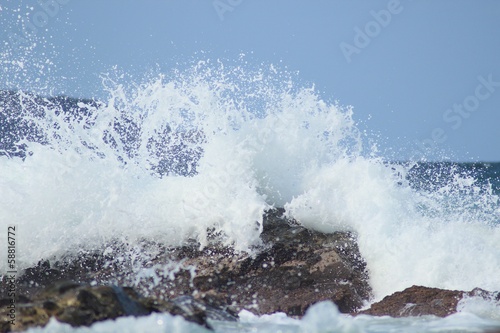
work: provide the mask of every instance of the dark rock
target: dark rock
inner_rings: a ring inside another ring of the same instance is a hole
[[[167,288],[153,288],[151,292],[161,298],[173,294],[189,294],[198,292],[202,295],[216,295],[237,310],[245,309],[258,314],[264,314],[282,311],[289,315],[302,316],[309,306],[319,301],[328,300],[335,302],[341,311],[346,313],[351,312],[362,306],[363,302],[369,298],[370,294],[365,264],[360,255],[353,235],[349,233],[341,233],[325,234],[312,231],[282,217],[283,210],[274,210],[265,214],[264,229],[261,238],[264,244],[253,256],[243,253],[235,253],[232,249],[210,246],[200,251],[198,246],[186,246],[168,251],[156,260],[163,262],[174,261],[179,263],[182,259],[184,266],[196,266],[196,276],[191,279],[189,275],[179,274],[174,281],[165,281]]]
[[[459,301],[466,297],[481,297],[485,299],[500,301],[500,294],[487,291],[477,288],[470,292],[451,290],[446,290],[435,288],[431,288],[420,286],[413,286],[400,292],[398,292],[386,297],[381,301],[373,304],[369,309],[359,312],[359,314],[365,314],[377,316],[406,317],[411,316],[434,315],[440,317],[444,317],[457,312],[457,306]]]
[[[58,321],[75,326],[88,326],[96,322],[126,316],[140,316],[147,315],[153,312],[165,312],[182,316],[187,320],[208,327],[207,319],[230,320],[234,322],[237,318],[230,313],[222,310],[211,304],[187,296],[169,301],[159,301],[149,298],[142,297],[131,288],[122,288],[114,286],[93,286],[77,284],[70,282],[59,282],[39,292],[33,300],[18,301],[16,305],[16,312],[15,325],[11,325],[8,321],[3,321],[7,316],[7,307],[2,307],[0,323],[0,332],[22,331],[34,326],[45,326],[51,317],[55,317]]]
[[[167,248],[155,243],[148,243],[143,246],[150,252],[156,248],[157,254],[142,265],[146,268],[161,267],[174,263],[179,266],[168,276],[158,270],[155,280],[146,278],[137,281],[135,267],[98,252],[78,254],[78,261],[73,254],[66,260],[47,262],[28,270],[26,274],[19,278],[19,292],[29,298],[36,294],[50,281],[65,279],[87,284],[92,282],[101,285],[117,284],[122,286],[133,285],[135,290],[160,302],[184,295],[193,296],[203,302],[217,300],[214,304],[228,312],[245,309],[257,314],[266,314],[281,311],[293,316],[302,316],[309,306],[319,301],[330,300],[337,304],[341,312],[350,313],[361,307],[370,297],[371,291],[365,264],[359,252],[354,234],[347,232],[338,232],[326,234],[309,230],[283,217],[284,209],[273,209],[266,213],[261,237],[262,243],[252,254],[236,252],[231,248],[220,245],[215,234],[211,244],[202,250],[196,241],[177,248]],[[113,253],[124,253],[115,243]]]

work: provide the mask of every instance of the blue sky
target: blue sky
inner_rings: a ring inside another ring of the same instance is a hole
[[[376,134],[383,154],[392,159],[426,156],[431,159],[447,158],[463,161],[500,161],[500,1],[429,0],[421,1],[374,0],[358,1],[323,0],[314,1],[282,0],[182,0],[177,1],[159,0],[3,0],[0,5],[1,88],[16,88],[44,90],[78,96],[99,96],[102,92],[99,74],[111,71],[114,65],[132,75],[140,76],[156,66],[165,72],[192,59],[217,58],[236,59],[241,52],[247,54],[247,61],[254,64],[273,63],[298,72],[300,79],[307,83],[314,83],[325,100],[339,100],[341,104],[352,105],[360,126]]]

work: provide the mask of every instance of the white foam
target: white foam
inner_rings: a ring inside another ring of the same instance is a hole
[[[457,311],[461,313],[465,313],[472,314],[484,319],[489,320],[495,320],[500,322],[500,301],[485,297],[475,296],[464,296],[459,302],[457,306]]]
[[[469,200],[460,198],[460,193],[446,193],[447,199],[435,193],[425,195],[408,187],[392,169],[373,159],[359,158],[351,161],[343,160],[314,171],[304,179],[304,193],[296,197],[286,206],[289,215],[301,221],[304,225],[321,231],[330,232],[338,230],[356,230],[361,254],[367,260],[370,277],[376,299],[413,285],[421,285],[451,289],[470,290],[478,286],[491,290],[498,290],[500,286],[496,277],[500,272],[500,228],[492,223],[496,217],[491,215],[490,220],[474,219],[482,216],[481,210],[476,213],[469,211],[450,211],[450,198],[464,204]],[[427,204],[439,210],[431,214],[428,209],[423,209]]]
[[[500,322],[494,320],[481,318],[469,313],[458,313],[446,318],[441,318],[430,316],[402,318],[376,317],[361,315],[354,317],[340,314],[336,306],[330,302],[322,302],[310,307],[304,317],[300,320],[287,317],[282,314],[266,315],[259,317],[246,312],[240,312],[240,322],[232,322],[209,321],[216,333],[248,332],[259,333],[326,333],[343,332],[347,333],[368,332],[445,332],[458,331],[463,332],[496,331],[500,326]],[[161,332],[192,333],[213,332],[200,326],[186,321],[181,317],[167,314],[154,313],[144,317],[125,317],[96,323],[88,327],[82,327],[74,328],[67,324],[63,324],[52,318],[44,328],[31,328],[26,332],[35,333],[81,333],[94,332],[98,333],[117,332],[149,332],[154,333]]]
[[[46,332],[57,333],[88,333],[93,332],[104,333],[121,332],[125,333],[130,332],[159,333],[163,332],[174,333],[206,333],[213,332],[199,325],[185,321],[182,317],[161,313],[154,313],[145,317],[133,317],[133,316],[117,318],[116,320],[107,320],[102,322],[98,322],[88,327],[83,326],[79,327],[72,327],[68,324],[58,322],[55,318],[51,318],[48,324],[44,327],[31,328],[25,332],[40,333]]]
[[[51,145],[28,143],[32,155],[25,160],[0,158],[0,222],[3,231],[8,223],[19,226],[18,251],[19,269],[31,266],[43,258],[57,257],[80,248],[92,249],[104,247],[114,239],[122,240],[132,245],[144,239],[175,246],[193,237],[205,245],[209,229],[223,233],[225,242],[242,251],[259,242],[263,211],[271,205],[286,206],[287,214],[311,228],[323,231],[350,230],[356,232],[362,256],[366,258],[376,299],[414,284],[445,288],[469,290],[475,287],[500,291],[500,238],[498,197],[477,185],[471,177],[457,174],[452,181],[429,191],[412,189],[405,180],[406,167],[387,164],[364,148],[350,108],[323,101],[313,88],[301,86],[293,75],[264,68],[255,71],[208,61],[199,63],[185,71],[155,78],[137,86],[127,87],[112,75],[103,77],[104,86],[110,93],[106,104],[88,106],[94,111],[84,123],[66,122],[57,106],[45,107],[45,117],[32,119],[46,134]],[[167,159],[172,164],[186,158],[192,162],[185,171],[191,174],[186,177],[173,172],[161,178],[154,169]],[[0,258],[0,271],[6,271],[6,259]],[[0,238],[0,247],[5,247],[5,238]],[[170,142],[160,142],[170,135]]]

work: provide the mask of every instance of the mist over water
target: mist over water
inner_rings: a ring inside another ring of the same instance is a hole
[[[482,173],[472,167],[442,164],[438,167],[419,163],[389,163],[366,145],[367,138],[358,131],[352,108],[324,100],[313,87],[302,84],[295,75],[268,65],[253,70],[243,63],[204,60],[186,69],[153,76],[139,84],[129,84],[117,70],[101,78],[108,98],[101,101],[81,101],[69,108],[53,99],[36,97],[26,92],[12,94],[20,107],[4,104],[2,135],[0,150],[0,223],[19,226],[19,268],[30,267],[42,259],[58,258],[83,249],[103,251],[116,240],[135,246],[146,241],[175,246],[194,238],[204,246],[210,233],[221,234],[223,242],[241,251],[252,251],[252,247],[259,244],[263,211],[272,206],[285,207],[288,215],[307,227],[326,232],[349,230],[356,234],[362,255],[367,261],[375,300],[414,284],[443,288],[469,290],[476,287],[492,290],[500,290],[500,206],[495,181],[481,178]],[[0,260],[0,272],[6,272],[6,261]],[[142,247],[142,255],[147,256],[148,247]]]

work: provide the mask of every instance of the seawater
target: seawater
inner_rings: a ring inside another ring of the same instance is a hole
[[[356,234],[361,253],[366,260],[375,301],[412,285],[467,290],[478,287],[493,291],[500,290],[500,241],[499,164],[472,164],[405,162],[387,160],[376,151],[376,139],[364,133],[354,119],[353,109],[322,98],[313,86],[302,84],[297,76],[267,64],[253,70],[244,65],[205,60],[186,69],[153,76],[132,86],[118,70],[102,77],[106,98],[98,101],[81,101],[69,112],[66,106],[47,98],[39,98],[27,92],[13,93],[20,106],[3,102],[0,156],[0,222],[3,230],[10,223],[18,226],[18,269],[28,268],[43,259],[55,260],[88,250],[117,251],[109,246],[117,241],[128,245],[130,252],[113,254],[124,257],[133,251],[137,263],[152,254],[146,244],[180,245],[191,239],[206,245],[209,231],[220,234],[224,242],[239,251],[251,251],[259,242],[263,211],[274,206],[285,207],[287,215],[309,228],[325,232],[348,230]],[[500,310],[492,303],[475,299],[461,302],[460,313],[444,319],[429,317],[401,319],[344,316],[330,303],[322,303],[311,308],[302,320],[291,319],[281,314],[258,317],[243,312],[239,324],[214,323],[217,332],[313,332],[462,331],[500,327]],[[47,328],[30,331],[114,331],[189,332],[204,331],[178,318],[157,314],[142,318],[124,318],[78,330],[52,321]],[[0,258],[0,273],[7,270],[6,258]],[[6,248],[6,240],[1,238],[0,247]]]
[[[312,306],[301,320],[293,319],[282,313],[267,315],[258,317],[248,312],[240,312],[240,321],[236,323],[232,322],[210,322],[213,331],[185,321],[182,317],[165,314],[153,314],[149,316],[140,318],[128,317],[93,324],[91,327],[73,328],[69,325],[60,323],[53,318],[45,328],[35,328],[27,331],[31,333],[43,333],[47,332],[62,333],[70,332],[77,333],[98,332],[102,333],[121,332],[148,332],[155,333],[159,332],[180,333],[206,333],[210,332],[225,333],[239,332],[244,333],[373,333],[402,332],[418,333],[427,332],[498,332],[500,325],[498,320],[483,318],[473,314],[463,312],[452,315],[446,318],[439,318],[431,316],[402,318],[376,317],[361,315],[357,317],[352,317],[340,314],[334,304],[330,302],[323,302]]]

